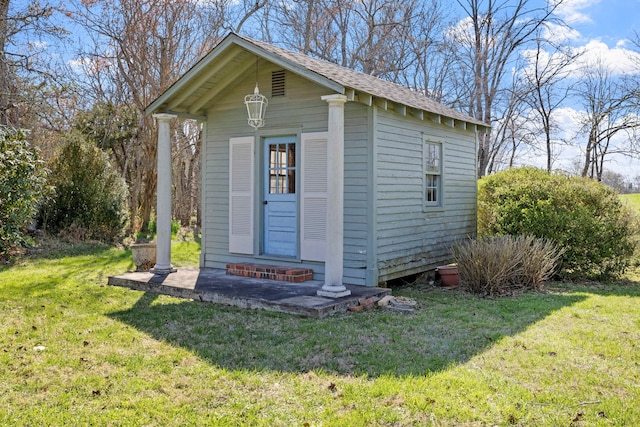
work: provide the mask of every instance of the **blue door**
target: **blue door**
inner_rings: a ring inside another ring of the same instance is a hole
[[[297,257],[297,206],[296,183],[296,136],[265,137],[264,144],[265,173],[264,182],[264,254],[271,255]]]

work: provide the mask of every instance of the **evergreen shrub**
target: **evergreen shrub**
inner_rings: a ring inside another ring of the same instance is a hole
[[[46,172],[43,161],[39,157],[38,150],[30,145],[26,140],[27,131],[0,127],[0,255],[6,255],[9,249],[24,243],[25,239],[24,231],[37,213],[42,196],[45,190]]]
[[[127,190],[126,183],[109,161],[108,155],[78,133],[72,133],[67,135],[61,149],[52,163],[49,184],[54,187],[54,194],[43,206],[40,215],[42,225],[47,231],[64,236],[82,240],[91,239],[106,241],[115,241],[123,234],[129,218],[127,207]]]
[[[478,232],[480,236],[529,235],[550,240],[563,250],[558,277],[573,279],[581,278],[598,279],[612,278],[623,274],[631,261],[634,251],[634,235],[638,230],[638,221],[633,211],[621,201],[617,193],[610,188],[591,179],[580,177],[571,177],[557,173],[551,173],[532,167],[525,167],[500,172],[483,178],[479,181],[478,201]]]

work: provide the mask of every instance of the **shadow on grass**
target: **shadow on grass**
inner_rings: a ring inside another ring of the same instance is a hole
[[[321,320],[260,311],[249,311],[203,303],[162,298],[146,292],[129,310],[112,313],[111,317],[134,327],[158,340],[188,349],[213,365],[232,370],[272,370],[297,373],[313,370],[370,376],[391,375],[399,376],[420,375],[443,370],[452,365],[463,363],[504,338],[517,334],[555,311],[585,299],[585,295],[550,293],[530,293],[515,298],[481,299],[456,290],[446,291],[430,288],[405,288],[397,291],[419,301],[421,307],[414,313],[406,314],[382,310],[340,315]]]

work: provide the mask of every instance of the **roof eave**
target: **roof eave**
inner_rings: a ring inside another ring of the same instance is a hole
[[[491,130],[491,126],[474,118],[468,116],[464,117],[454,117],[435,111],[431,111],[424,108],[397,102],[391,99],[382,97],[351,87],[345,87],[345,93],[349,101],[355,101],[370,107],[376,103],[376,100],[386,100],[385,105],[402,105],[405,107],[402,115],[410,115],[421,120],[430,120],[439,124],[445,124],[450,123],[450,127],[456,127],[456,122],[466,124],[462,127],[466,130],[470,128],[477,132],[483,133]],[[386,109],[389,107],[382,107]]]
[[[304,67],[279,56],[277,56],[233,33],[230,33],[202,59],[198,62],[180,78],[175,82],[163,93],[145,108],[145,113],[148,115],[160,112],[169,112],[162,109],[163,105],[167,104],[169,100],[189,84],[190,80],[194,78],[233,45],[237,45],[258,56],[290,71],[298,74],[328,89],[341,94],[345,93],[345,87],[323,76],[311,71]],[[171,112],[173,114],[184,115],[181,113]]]

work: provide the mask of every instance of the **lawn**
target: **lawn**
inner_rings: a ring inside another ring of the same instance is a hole
[[[621,198],[627,202],[639,212],[640,212],[640,193],[636,193],[632,194],[625,194],[620,196]]]
[[[640,283],[628,281],[603,284],[551,284],[546,291],[496,299],[481,299],[456,290],[445,290],[418,283],[393,290],[395,294],[417,299],[421,307],[411,315],[380,310],[346,314],[319,320],[274,313],[235,309],[106,286],[106,277],[132,268],[129,251],[89,245],[52,248],[0,268],[0,377],[0,425],[105,425],[122,426],[245,425],[306,426],[435,425],[553,425],[572,426],[639,425],[640,413]],[[174,242],[174,260],[177,265],[197,264],[197,242]]]

